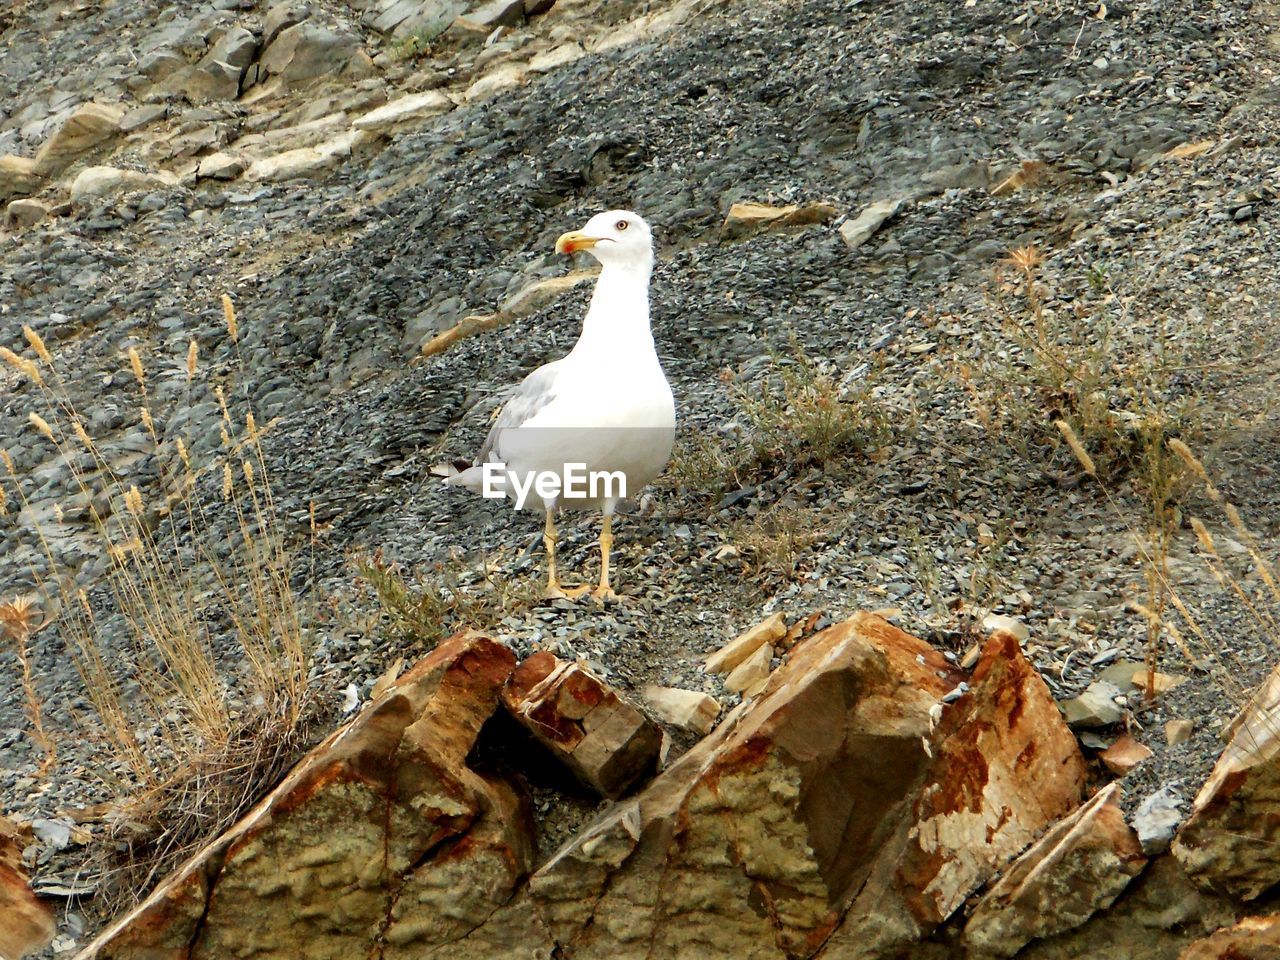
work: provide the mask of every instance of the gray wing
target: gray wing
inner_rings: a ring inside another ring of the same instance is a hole
[[[494,450],[502,431],[519,427],[532,418],[556,397],[556,372],[562,361],[557,360],[539,367],[526,377],[505,404],[490,430],[479,453],[474,461],[476,465],[484,464]]]

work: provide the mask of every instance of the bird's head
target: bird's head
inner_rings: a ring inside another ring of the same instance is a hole
[[[652,236],[648,224],[635,213],[624,210],[613,210],[596,215],[580,230],[563,234],[557,240],[555,252],[568,255],[581,251],[587,252],[603,265],[651,268],[653,263]]]

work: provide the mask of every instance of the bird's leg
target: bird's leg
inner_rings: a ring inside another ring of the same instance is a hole
[[[552,508],[546,510],[543,541],[547,557],[547,569],[548,579],[544,595],[545,599],[575,599],[585,593],[589,588],[585,585],[573,588],[565,588],[558,579],[556,556],[556,548],[558,537]]]
[[[610,586],[610,556],[613,539],[611,530],[612,520],[612,514],[605,514],[599,540],[601,553],[601,572],[599,584],[591,594],[593,599],[602,604],[608,601],[620,599]]]

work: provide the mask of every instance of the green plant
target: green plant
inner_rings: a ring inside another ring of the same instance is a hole
[[[749,424],[748,440],[751,468],[768,470],[778,466],[796,468],[813,465],[823,466],[842,455],[862,449],[883,436],[887,421],[875,397],[870,373],[848,385],[838,380],[830,366],[808,356],[798,343],[794,341],[789,355],[774,355],[764,385],[733,384],[733,397]]]

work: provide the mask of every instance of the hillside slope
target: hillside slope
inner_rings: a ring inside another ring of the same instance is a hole
[[[539,582],[538,520],[443,488],[432,466],[473,454],[505,389],[573,343],[589,286],[419,361],[420,345],[469,315],[490,314],[532,282],[567,272],[552,244],[601,208],[634,208],[654,225],[660,259],[653,286],[655,340],[677,396],[684,466],[618,527],[619,607],[519,602],[486,625],[522,653],[541,645],[590,662],[627,689],[655,682],[724,694],[701,657],[766,613],[898,608],[904,628],[965,654],[986,611],[1019,617],[1032,631],[1026,652],[1060,699],[1080,693],[1113,661],[1141,661],[1147,623],[1127,605],[1147,595],[1138,540],[1149,511],[1141,470],[1117,469],[1104,494],[1045,426],[1079,396],[1007,422],[995,411],[1033,362],[1001,317],[994,270],[1013,248],[1038,247],[1045,302],[1063,327],[1049,338],[1104,345],[1102,403],[1120,420],[1175,416],[1271,557],[1276,554],[1279,446],[1273,413],[1280,250],[1274,239],[1280,160],[1275,10],[1242,0],[1008,5],[771,0],[643,5],[563,3],[490,39],[445,37],[421,60],[406,59],[357,4],[312,2],[309,20],[350,39],[324,75],[198,105],[139,76],[158,29],[193,63],[234,24],[261,37],[266,5],[220,3],[182,11],[148,3],[18,4],[4,15],[0,152],[33,158],[64,110],[89,99],[122,104],[139,124],[28,189],[49,209],[37,223],[0,230],[0,343],[20,352],[28,324],[58,353],[61,378],[92,431],[147,487],[159,469],[138,419],[126,348],[142,354],[161,437],[212,464],[219,457],[219,406],[189,400],[184,358],[195,337],[203,370],[256,410],[281,512],[305,547],[311,510],[326,533],[307,564],[306,591],[332,599],[317,653],[335,710],[348,683],[362,692],[399,656],[349,572],[350,550],[380,551],[422,580],[486,594],[485,565],[524,586]],[[1189,662],[1166,637],[1161,669],[1190,679],[1151,708],[1130,697],[1137,736],[1158,752],[1127,780],[1134,801],[1171,782],[1189,799],[1214,759],[1238,694],[1275,663],[1274,649],[1196,556],[1195,535],[1183,525],[1172,542],[1170,574],[1216,638]],[[778,357],[818,364],[849,397],[868,387],[888,426],[875,442],[826,464],[775,464],[762,477],[719,477],[727,497],[699,490],[690,450],[752,426],[737,397],[768,389]],[[108,560],[94,551],[87,522],[54,514],[72,486],[67,468],[27,418],[48,403],[16,370],[0,369],[0,435],[29,501],[0,520],[0,597],[28,590],[41,560],[34,519],[59,529],[55,550],[84,589],[100,586]],[[78,738],[79,680],[55,629],[34,640],[37,687],[64,739],[56,775],[37,779],[16,669],[0,668],[0,793],[3,812],[49,817],[102,798],[89,741]],[[377,105],[433,89],[452,97],[445,112],[377,128],[301,179],[252,178],[256,159],[335,141]],[[826,223],[730,236],[721,226],[734,202],[833,205]],[[89,161],[170,178],[125,195],[71,197],[71,183]],[[571,573],[594,571],[594,520],[572,523],[563,559]],[[895,210],[855,249],[838,228],[881,200]],[[199,176],[203,159],[240,150],[250,172],[227,180]],[[1159,393],[1124,392],[1128,371],[1160,368]],[[1168,748],[1161,725],[1178,716],[1196,721],[1190,741]],[[218,297],[227,291],[238,306],[241,339],[229,343]],[[1199,493],[1187,489],[1184,508],[1231,536]],[[209,528],[221,544],[234,524],[223,514]],[[110,654],[128,657],[122,635],[104,638]]]

